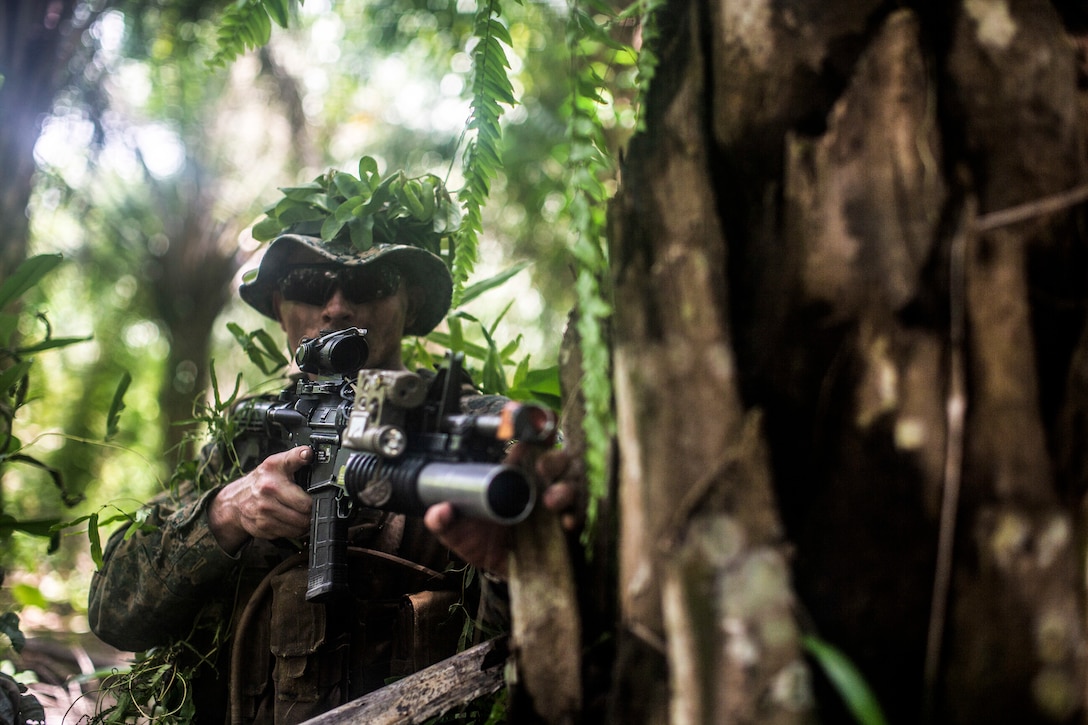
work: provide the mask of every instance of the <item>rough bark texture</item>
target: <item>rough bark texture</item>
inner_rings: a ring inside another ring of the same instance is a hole
[[[948,660],[942,694],[955,720],[1009,718],[1024,722],[1041,715],[1060,722],[1084,710],[1084,625],[1071,511],[1061,508],[1047,437],[1053,414],[1043,409],[1042,390],[1061,383],[1040,373],[1064,369],[1073,332],[1050,318],[1051,294],[1065,287],[1063,266],[1077,260],[1068,253],[1084,242],[1071,236],[1065,214],[981,232],[966,249],[966,299],[970,385],[964,500],[958,544],[964,551],[955,572]],[[952,45],[948,61],[949,84],[962,119],[967,158],[982,213],[997,211],[1058,193],[1086,180],[1073,51],[1050,4],[1026,0],[1004,4],[967,3],[954,18]],[[1005,663],[996,669],[989,664],[995,658]]]
[[[566,545],[566,538],[556,514],[538,506],[515,531],[514,547],[510,557],[510,607],[512,623],[511,641],[518,667],[518,679],[528,698],[532,709],[544,724],[555,725],[574,722],[582,707],[581,662],[580,655],[582,632],[572,568]]]
[[[349,723],[366,723],[370,725],[417,725],[429,722],[474,700],[498,691],[504,685],[504,668],[508,653],[505,640],[489,640],[360,698],[306,721],[304,725],[341,725]]]
[[[798,631],[814,633],[838,647],[857,664],[892,722],[1072,722],[1085,718],[1085,637],[1080,500],[1086,484],[1085,241],[1076,204],[1045,211],[1034,203],[1085,184],[1083,72],[1079,77],[1068,23],[1046,0],[968,0],[952,3],[675,0],[661,13],[660,63],[647,104],[647,130],[631,144],[614,210],[615,373],[619,446],[621,648],[616,661],[616,722],[739,722],[802,719],[812,713],[797,652]],[[829,723],[847,718],[837,694],[814,666],[816,712]],[[993,214],[1017,206],[1028,220],[1012,223]]]
[[[663,13],[673,25],[662,33],[668,39],[647,121],[654,134],[634,141],[624,175],[624,191],[616,198],[612,234],[616,303],[614,356],[619,454],[621,648],[616,709],[618,722],[794,722],[810,707],[804,682],[785,551],[760,434],[759,416],[745,412],[739,394],[725,297],[726,246],[708,164],[706,60],[699,30],[707,21],[696,5]],[[660,667],[668,670],[669,678],[646,676]]]

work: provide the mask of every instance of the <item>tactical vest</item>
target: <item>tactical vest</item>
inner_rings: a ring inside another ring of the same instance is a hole
[[[372,526],[362,526],[361,540],[379,548],[356,545],[349,547],[351,592],[327,604],[306,602],[307,560],[303,554],[290,557],[269,572],[235,615],[235,633],[231,654],[230,722],[287,724],[304,721],[454,654],[465,626],[465,610],[476,603],[462,601],[461,572],[445,572],[416,562],[436,563],[446,555],[419,522],[398,515],[384,514],[376,537]],[[412,562],[399,555],[411,553]]]

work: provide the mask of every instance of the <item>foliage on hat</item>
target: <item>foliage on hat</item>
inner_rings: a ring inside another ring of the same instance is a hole
[[[312,234],[326,241],[349,241],[360,250],[369,249],[374,243],[396,243],[416,246],[440,255],[443,241],[459,229],[461,218],[460,208],[452,199],[441,179],[431,173],[411,178],[402,171],[396,171],[383,179],[373,158],[364,155],[359,161],[359,177],[333,168],[303,186],[281,188],[284,197],[264,210],[267,217],[254,226],[253,235],[257,240],[268,241],[285,232]]]

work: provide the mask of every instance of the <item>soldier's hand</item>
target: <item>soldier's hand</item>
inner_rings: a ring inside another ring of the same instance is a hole
[[[535,471],[539,479],[547,484],[541,495],[540,502],[549,510],[559,515],[563,528],[569,532],[580,532],[585,523],[585,483],[584,466],[581,460],[563,449],[553,448],[539,455],[535,462]],[[525,454],[527,447],[518,444],[513,447],[507,457],[507,462],[516,465]]]
[[[226,552],[234,554],[251,538],[267,539],[303,537],[309,530],[312,502],[310,495],[294,482],[294,474],[312,461],[313,450],[307,446],[300,446],[285,452],[270,456],[244,476],[226,485],[210,502],[208,512],[210,528],[217,541]]]
[[[464,561],[500,577],[506,577],[508,558],[512,545],[513,527],[459,516],[452,504],[440,503],[429,507],[423,520],[428,529]],[[547,485],[540,497],[540,504],[559,515],[565,529],[572,532],[579,531],[584,522],[584,507],[580,493],[584,489],[582,467],[579,461],[562,449],[551,449],[536,458],[534,468],[538,478]],[[517,443],[507,455],[506,462],[517,466],[528,454],[528,447]]]

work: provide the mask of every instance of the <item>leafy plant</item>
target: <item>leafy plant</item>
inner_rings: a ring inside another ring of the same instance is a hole
[[[84,341],[90,338],[54,338],[48,320],[44,314],[21,308],[15,313],[4,313],[11,306],[22,301],[22,296],[39,284],[40,280],[62,262],[61,255],[39,255],[25,260],[7,280],[0,284],[0,437],[0,470],[13,463],[31,466],[46,472],[66,505],[74,505],[82,499],[79,495],[67,489],[60,474],[37,457],[27,452],[24,444],[15,433],[15,421],[18,411],[27,402],[34,354]],[[21,521],[4,512],[4,501],[0,498],[0,540],[17,530],[37,536],[50,536],[52,526],[57,523],[56,519]],[[19,321],[26,316],[32,317],[44,327],[44,337],[35,341],[23,341],[19,336]]]
[[[383,179],[373,158],[365,156],[359,160],[358,177],[346,172],[331,170],[303,186],[282,188],[283,197],[265,210],[266,218],[253,227],[254,238],[265,242],[287,231],[317,235],[326,241],[347,240],[360,250],[366,250],[376,243],[397,243],[415,245],[437,254],[442,253],[442,241],[458,230],[461,215],[441,179],[431,174],[411,178],[402,171],[395,172]]]
[[[13,274],[0,285],[0,475],[10,464],[22,464],[45,471],[53,485],[59,490],[63,504],[71,506],[81,501],[81,496],[67,489],[60,473],[27,451],[27,447],[15,432],[16,415],[28,400],[33,359],[33,355],[44,351],[57,349],[88,338],[55,338],[48,320],[44,314],[27,307],[23,296],[36,287],[44,277],[62,262],[61,255],[39,255],[23,261]],[[50,539],[50,552],[59,544],[59,535],[55,529],[58,518],[19,519],[5,511],[5,501],[0,490],[0,541],[6,541],[15,531]],[[15,611],[0,613],[0,656],[6,656],[9,645],[15,652],[21,652],[26,640],[19,627],[19,616]],[[30,317],[40,324],[45,333],[40,339],[24,341],[19,323]],[[35,595],[40,596],[40,592],[30,586],[14,592],[16,601],[30,600],[33,604]],[[4,578],[4,569],[0,565],[0,584]]]
[[[499,122],[503,112],[500,104],[514,105],[516,101],[508,74],[509,64],[504,46],[510,47],[512,43],[508,30],[499,18],[499,5],[495,0],[480,3],[475,22],[476,45],[472,52],[473,66],[471,115],[466,132],[476,132],[468,144],[464,156],[464,186],[460,193],[465,215],[464,224],[455,238],[453,303],[456,307],[462,300],[464,284],[472,272],[478,252],[478,240],[483,227],[482,210],[490,194],[491,182],[502,167],[500,143],[503,131]]]
[[[99,709],[88,719],[90,723],[152,722],[162,725],[188,725],[197,717],[190,683],[200,664],[213,661],[229,626],[223,621],[201,620],[195,625],[193,634],[163,647],[154,648],[138,655],[130,668],[126,672],[100,673],[114,677],[106,688],[114,697],[108,701],[98,700]],[[200,651],[190,643],[201,639],[196,636],[196,629],[211,629],[210,645]]]
[[[234,322],[227,324],[228,329],[241,347],[250,361],[254,363],[264,374],[268,375],[284,368],[290,363],[281,350],[281,346],[265,329],[247,332]]]
[[[612,412],[611,364],[606,326],[613,309],[607,284],[609,263],[605,239],[605,211],[609,194],[604,181],[615,173],[604,137],[604,128],[597,110],[606,103],[603,93],[605,82],[585,52],[585,40],[589,38],[621,52],[629,52],[629,48],[617,43],[592,15],[575,3],[571,8],[572,18],[568,38],[575,66],[570,102],[568,172],[571,178],[566,204],[576,238],[572,251],[577,263],[576,287],[578,314],[576,323],[582,359],[582,391],[586,408],[583,424],[586,443],[586,469],[589,488],[586,537],[592,537],[599,501],[607,494],[608,463],[614,427]],[[597,10],[602,9],[598,3],[589,3]]]
[[[517,400],[532,400],[558,410],[561,404],[558,365],[545,368],[532,368],[529,356],[517,357],[522,342],[521,335],[501,347],[496,340],[496,329],[510,306],[509,302],[489,325],[463,310],[454,310],[447,318],[448,331],[434,330],[424,340],[408,339],[403,343],[403,356],[409,367],[428,367],[439,364],[446,350],[464,353],[468,370],[484,394],[502,395]],[[466,305],[486,292],[500,287],[527,267],[527,263],[519,263],[487,279],[475,283],[464,289],[461,299],[462,305]],[[477,332],[481,342],[474,335],[466,335],[465,323]]]
[[[288,28],[291,0],[235,0],[226,7],[218,20],[217,41],[218,47],[208,63],[213,67],[222,67],[248,50],[264,46],[269,42],[273,22],[283,28]]]

